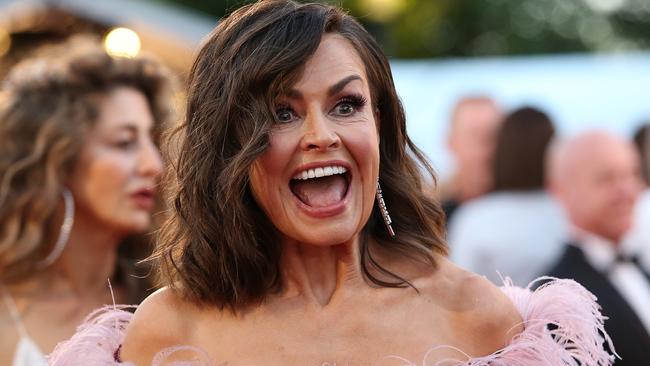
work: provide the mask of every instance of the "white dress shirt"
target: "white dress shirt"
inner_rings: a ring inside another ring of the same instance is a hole
[[[590,233],[575,228],[577,244],[585,255],[586,259],[592,267],[607,277],[610,282],[632,308],[650,335],[650,282],[637,265],[631,262],[617,261],[619,254],[630,256],[638,253],[639,246],[629,242],[624,242],[620,248],[610,241]]]
[[[503,284],[500,276],[510,277],[516,285],[524,286],[548,269],[560,255],[564,244],[569,237],[568,224],[562,209],[550,195],[543,191],[530,192],[497,192],[468,202],[459,207],[449,224],[448,238],[451,260],[460,266],[486,277],[497,285]]]
[[[632,229],[624,239],[623,245],[628,246],[628,245],[633,246],[636,250],[641,262],[646,269],[650,268],[650,190],[646,190],[637,203],[636,208],[634,225]]]

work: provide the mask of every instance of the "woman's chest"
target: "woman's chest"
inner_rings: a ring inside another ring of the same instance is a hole
[[[319,366],[350,365],[404,365],[406,360],[414,365],[431,364],[439,360],[450,358],[463,360],[467,357],[456,349],[469,347],[458,335],[450,321],[434,314],[420,313],[416,310],[402,315],[389,310],[382,314],[360,314],[354,315],[344,314],[334,318],[288,317],[277,319],[269,318],[223,326],[220,331],[204,329],[194,344],[207,352],[215,364],[242,365],[260,364],[269,365],[314,365]]]

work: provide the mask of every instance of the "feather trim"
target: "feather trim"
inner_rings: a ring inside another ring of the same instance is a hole
[[[51,354],[47,357],[49,366],[136,366],[129,362],[120,362],[119,357],[119,351],[124,338],[126,329],[134,314],[126,310],[137,308],[136,306],[122,305],[120,306],[107,306],[96,310],[88,316],[72,338],[64,342],[59,343]],[[167,365],[172,366],[202,366],[211,364],[208,354],[194,346],[174,346],[162,350],[156,354],[152,362],[153,366]],[[171,361],[171,359],[179,353],[183,354],[184,361]]]
[[[506,279],[501,289],[512,302],[522,317],[524,330],[513,338],[507,346],[487,356],[472,358],[466,361],[446,360],[428,364],[424,358],[423,365],[448,366],[598,366],[612,366],[616,355],[611,339],[604,330],[605,317],[601,314],[596,297],[575,281],[548,277],[541,277],[531,282],[526,288],[515,287],[510,280]],[[613,355],[605,351],[605,344],[613,351]],[[531,290],[541,283],[537,289]]]
[[[126,310],[135,308],[135,306],[122,305],[120,306],[107,306],[96,310],[89,315],[78,329],[74,336],[67,341],[59,343],[48,357],[48,365],[53,366],[91,365],[96,366],[112,366],[116,365],[135,366],[130,363],[123,363],[116,360],[117,352],[123,340],[126,328],[134,314]]]
[[[610,338],[604,330],[605,317],[601,313],[595,296],[573,280],[542,277],[530,283],[525,289],[513,286],[510,280],[506,279],[501,289],[513,303],[523,319],[524,330],[513,338],[505,347],[487,356],[470,359],[466,361],[446,360],[433,363],[427,362],[428,355],[444,346],[432,348],[423,359],[422,366],[612,366],[616,354]],[[134,315],[126,310],[134,306],[111,306],[94,311],[70,340],[60,343],[48,358],[50,366],[71,366],[81,365],[104,366],[134,366],[130,363],[119,362],[115,356],[124,338],[125,329]],[[198,366],[210,364],[208,355],[198,348],[189,346],[178,346],[161,350],[154,358],[152,365]],[[197,356],[191,361],[164,363],[173,355],[181,351],[185,355],[188,351]],[[404,365],[417,366],[416,364],[398,356],[389,356],[390,359],[400,360]],[[613,355],[605,351],[605,344],[613,351]],[[545,282],[536,289],[532,290],[540,282]]]

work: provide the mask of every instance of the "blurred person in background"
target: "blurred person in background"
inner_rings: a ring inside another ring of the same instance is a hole
[[[525,285],[545,270],[557,257],[566,234],[567,224],[560,207],[545,190],[545,153],[554,133],[553,123],[546,114],[534,108],[526,107],[514,111],[507,116],[498,134],[492,166],[494,179],[492,191],[486,195],[462,205],[449,223],[449,238],[452,260],[462,267],[485,276],[495,283],[502,283],[501,275],[509,277],[518,285]]]
[[[462,203],[487,193],[492,186],[491,163],[495,140],[502,118],[502,113],[499,107],[493,100],[485,96],[468,96],[459,100],[453,108],[447,144],[454,159],[455,167],[452,178],[438,188],[438,195],[449,222],[455,211]]]
[[[158,179],[162,169],[161,158],[154,140],[171,114],[171,80],[167,70],[156,61],[146,58],[112,58],[90,40],[76,40],[51,48],[47,52],[18,64],[7,77],[0,95],[0,293],[0,365],[45,365],[44,356],[60,341],[70,337],[81,322],[95,308],[115,302],[133,304],[143,298],[151,285],[133,276],[136,267],[118,254],[118,246],[134,234],[143,234],[151,228]],[[108,278],[114,287],[109,291]]]
[[[641,157],[642,163],[641,169],[646,187],[650,187],[650,120],[649,122],[643,123],[635,132],[633,137],[634,143]]]
[[[641,167],[645,184],[645,189],[636,207],[635,217],[633,227],[624,240],[627,245],[635,246],[639,246],[639,259],[645,268],[650,268],[650,121],[639,127],[635,133],[633,139],[638,152],[641,157]]]
[[[550,186],[553,193],[564,206],[572,227],[572,239],[565,247],[564,252],[548,274],[555,277],[573,279],[582,284],[596,296],[602,308],[603,315],[609,318],[605,323],[605,328],[611,337],[617,352],[623,360],[616,360],[616,366],[635,366],[647,364],[650,356],[650,275],[648,270],[642,266],[636,256],[638,248],[624,245],[622,240],[632,225],[635,206],[642,188],[641,170],[639,155],[630,142],[607,133],[595,131],[582,134],[565,141],[554,144],[550,155]]]

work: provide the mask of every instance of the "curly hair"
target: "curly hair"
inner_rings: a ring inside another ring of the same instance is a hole
[[[171,116],[171,96],[173,80],[168,70],[155,60],[143,57],[133,58],[115,58],[108,55],[97,45],[86,40],[74,39],[62,45],[51,47],[34,57],[19,63],[7,76],[0,93],[0,194],[0,280],[5,281],[16,281],[31,275],[37,262],[49,253],[58,230],[52,228],[65,184],[73,171],[86,135],[98,118],[100,98],[120,86],[135,88],[145,95],[159,129]]]
[[[282,281],[280,269],[281,245],[278,232],[253,198],[249,180],[250,167],[269,145],[269,134],[273,121],[273,107],[275,98],[290,87],[300,76],[306,62],[318,47],[322,36],[327,33],[338,33],[352,44],[365,64],[373,101],[380,117],[380,178],[386,203],[394,219],[395,238],[389,237],[378,209],[374,210],[362,233],[361,262],[364,278],[375,286],[408,287],[408,282],[386,268],[373,257],[373,248],[435,265],[434,252],[446,254],[443,224],[444,216],[439,206],[422,192],[425,181],[424,170],[433,179],[433,171],[424,156],[407,136],[404,111],[396,93],[388,61],[374,39],[351,17],[338,8],[321,4],[301,4],[288,0],[261,1],[240,8],[219,24],[202,47],[190,72],[185,120],[170,136],[175,154],[168,154],[171,163],[166,179],[171,214],[161,229],[153,257],[159,264],[159,284],[169,286],[192,301],[237,310],[263,300],[270,294],[281,290]]]

